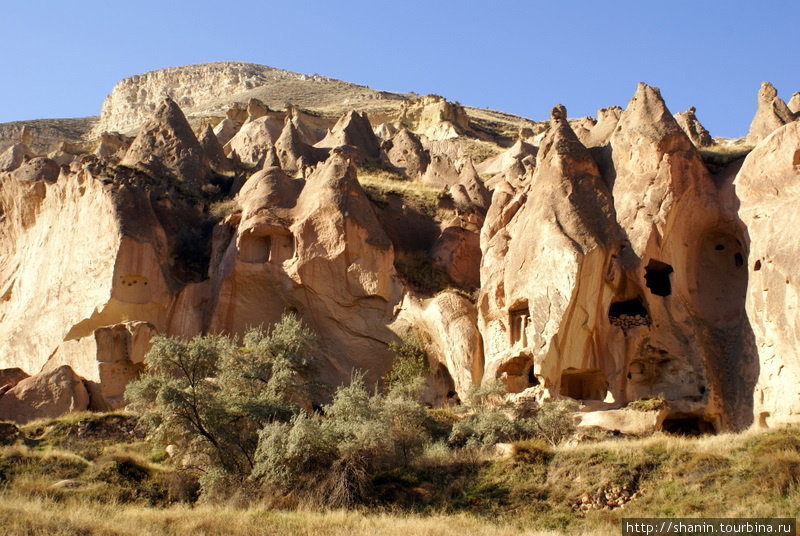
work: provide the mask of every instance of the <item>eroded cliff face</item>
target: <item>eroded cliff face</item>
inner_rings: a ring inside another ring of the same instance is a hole
[[[347,382],[356,368],[377,384],[392,364],[387,344],[412,331],[424,343],[430,366],[426,399],[432,405],[457,403],[473,385],[501,379],[513,396],[539,400],[568,396],[599,415],[641,398],[663,396],[670,404],[665,427],[718,430],[799,420],[798,360],[792,262],[797,244],[792,180],[798,177],[800,132],[790,116],[758,145],[738,171],[735,164],[712,177],[695,147],[708,143],[692,111],[674,118],[657,89],[641,84],[626,108],[603,108],[598,118],[567,122],[566,110],[558,105],[536,135],[528,128],[503,152],[472,124],[464,109],[435,96],[408,103],[374,133],[368,115],[353,110],[332,121],[292,107],[276,112],[256,100],[229,108],[217,125],[203,123],[199,140],[180,106],[216,108],[217,89],[177,87],[174,99],[158,100],[150,90],[175,78],[189,84],[195,75],[180,71],[130,80],[113,93],[103,116],[119,126],[143,125],[135,139],[104,132],[95,145],[51,158],[38,157],[22,140],[0,157],[0,369],[17,367],[34,376],[29,385],[45,385],[56,376],[66,386],[61,406],[120,407],[125,385],[139,374],[153,335],[187,337],[210,332],[240,335],[251,327],[272,325],[286,312],[296,314],[319,335],[322,379],[332,386]],[[207,68],[240,89],[276,73],[217,68]],[[8,408],[29,399],[14,381],[0,389]],[[468,155],[494,147],[479,163]]]
[[[749,274],[746,304],[747,314],[755,336],[755,344],[758,358],[757,381],[754,399],[755,416],[762,425],[800,421],[800,356],[798,352],[800,341],[797,262],[800,251],[800,218],[797,208],[799,195],[797,185],[800,178],[800,123],[793,122],[776,130],[762,141],[747,157],[734,182],[736,193],[740,201],[739,214],[747,229],[748,244],[750,249],[747,267]]]
[[[485,378],[503,378],[511,392],[532,388],[544,397],[560,395],[582,400],[619,404],[645,397],[665,396],[672,410],[670,418],[691,421],[699,427],[742,427],[752,420],[752,394],[757,366],[745,341],[748,329],[744,312],[744,294],[747,283],[745,233],[735,214],[725,213],[719,202],[720,194],[690,140],[671,116],[657,90],[641,83],[604,149],[607,165],[603,181],[594,161],[556,109],[550,129],[542,141],[530,185],[524,187],[498,186],[482,235],[481,295],[479,309],[487,361]]]

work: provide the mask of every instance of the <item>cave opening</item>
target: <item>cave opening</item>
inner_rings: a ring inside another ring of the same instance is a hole
[[[604,400],[608,390],[608,383],[603,372],[598,369],[581,369],[569,368],[562,371],[559,391],[562,396],[566,396],[578,400]]]
[[[645,269],[645,275],[646,285],[652,294],[664,297],[671,295],[671,287],[670,276],[674,271],[672,266],[663,262],[653,259],[651,259]]]
[[[716,429],[712,423],[700,417],[684,417],[680,418],[669,418],[664,421],[662,425],[662,430],[670,434],[686,436],[697,436],[716,433]]]
[[[640,325],[650,325],[650,319],[649,314],[641,299],[637,297],[633,299],[611,303],[608,313],[608,317],[611,324],[623,328],[628,328]]]

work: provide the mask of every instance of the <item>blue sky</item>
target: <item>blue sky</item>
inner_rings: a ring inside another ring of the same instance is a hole
[[[72,117],[99,114],[101,103],[116,81],[127,76],[164,67],[222,60],[248,61],[305,73],[317,73],[386,90],[438,94],[471,106],[492,108],[543,121],[554,104],[564,103],[571,117],[596,114],[596,109],[611,105],[625,106],[640,80],[659,87],[672,113],[695,105],[698,117],[714,136],[736,137],[745,135],[755,110],[757,92],[762,80],[772,81],[785,101],[800,87],[800,41],[796,27],[800,8],[799,2],[691,1],[467,1],[259,1],[128,2],[88,1],[57,2],[36,0],[3,4],[0,50],[4,51],[0,84],[0,122],[47,117]]]

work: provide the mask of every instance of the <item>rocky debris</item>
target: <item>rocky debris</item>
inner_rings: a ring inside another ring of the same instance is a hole
[[[612,325],[622,328],[624,330],[639,326],[647,326],[651,324],[649,317],[642,315],[631,315],[623,314],[619,316],[610,316],[609,320]]]
[[[40,418],[53,418],[70,412],[86,410],[89,405],[89,395],[82,379],[75,374],[70,367],[65,365],[48,372],[43,372],[20,381],[0,398],[0,420],[9,420],[21,424]]]
[[[635,490],[633,486],[629,484],[612,485],[601,487],[590,493],[585,493],[576,501],[571,505],[574,509],[586,512],[593,510],[611,510],[623,507],[640,496],[640,492]]]
[[[697,148],[706,147],[712,145],[713,141],[708,131],[704,128],[695,115],[696,109],[691,107],[685,112],[681,112],[674,114],[674,118],[680,127]]]
[[[734,181],[736,194],[741,203],[738,213],[747,229],[750,247],[749,256],[746,251],[735,261],[747,262],[748,280],[746,299],[746,311],[753,334],[758,360],[758,379],[753,396],[756,402],[753,410],[758,423],[763,426],[800,421],[800,361],[797,351],[800,340],[795,310],[800,289],[800,279],[797,272],[797,256],[800,252],[800,216],[796,208],[800,195],[795,186],[800,178],[800,122],[793,122],[777,129],[764,139],[746,158]]]
[[[800,92],[794,92],[790,100],[787,104],[790,111],[795,114],[796,118],[800,113]]]
[[[376,159],[380,157],[380,144],[365,113],[360,113],[352,111],[341,117],[325,137],[314,146],[320,148],[333,148],[348,145],[357,148],[359,160]]]
[[[236,156],[243,163],[252,165],[257,163],[268,147],[274,145],[283,130],[283,121],[278,114],[269,114],[246,123],[224,146],[225,153],[230,157]]]
[[[140,169],[156,177],[172,176],[180,181],[197,185],[207,184],[211,171],[207,157],[179,106],[171,99],[167,98],[162,101],[153,118],[141,129],[120,163],[124,166]]]
[[[219,174],[226,175],[231,175],[234,171],[232,164],[225,154],[222,146],[213,131],[213,129],[208,124],[201,134],[198,140],[209,162],[211,169]]]
[[[12,171],[20,167],[26,159],[34,158],[33,152],[24,143],[16,143],[4,151],[0,156],[0,171]]]
[[[795,115],[784,102],[778,96],[777,90],[768,82],[763,82],[758,93],[758,104],[756,112],[750,125],[749,132],[747,138],[748,142],[755,144],[759,142],[765,138],[776,129],[795,120]]]
[[[390,140],[384,143],[383,149],[390,163],[408,178],[419,178],[426,170],[430,161],[430,156],[425,150],[418,136],[404,127],[398,130],[391,138]]]

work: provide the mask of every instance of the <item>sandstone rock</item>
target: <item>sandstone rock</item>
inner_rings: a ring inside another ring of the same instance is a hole
[[[669,414],[669,408],[665,406],[659,410],[649,411],[641,411],[628,408],[582,412],[578,414],[580,418],[579,427],[585,428],[596,427],[610,431],[615,431],[623,434],[640,436],[649,435],[662,429],[663,423]]]
[[[406,128],[401,128],[391,138],[389,142],[384,149],[389,162],[404,174],[407,178],[416,178],[424,173],[430,161],[430,156],[425,150],[421,142],[417,136]]]
[[[212,170],[219,174],[226,175],[234,174],[233,166],[225,154],[222,146],[210,126],[207,126],[202,133],[198,140],[208,160]]]
[[[460,221],[456,221],[445,227],[431,250],[431,255],[434,266],[444,270],[452,281],[461,288],[474,289],[480,287],[480,245],[479,226],[464,224]]]
[[[449,188],[459,183],[460,179],[460,175],[453,161],[448,156],[441,154],[432,154],[430,163],[427,167],[425,174],[422,177],[422,182],[431,186],[439,188]]]
[[[380,145],[378,139],[375,135],[366,114],[351,111],[340,118],[324,139],[318,142],[314,147],[325,148],[332,148],[347,145],[357,148],[359,159],[377,159],[380,155]]]
[[[697,148],[710,146],[713,142],[709,133],[700,123],[695,114],[696,110],[694,107],[691,107],[685,112],[673,114],[676,121],[680,127]]]
[[[25,160],[33,157],[34,155],[30,149],[24,144],[18,143],[11,146],[0,155],[0,171],[12,171],[20,167]]]
[[[563,394],[567,391],[562,375],[565,370],[599,371],[624,366],[609,363],[606,355],[591,343],[608,319],[597,311],[598,307],[584,302],[603,302],[610,298],[611,288],[604,275],[611,264],[619,234],[616,227],[611,197],[590,155],[578,140],[565,119],[554,119],[539,150],[534,180],[521,192],[516,192],[506,183],[498,184],[482,232],[481,292],[478,301],[479,326],[483,335],[485,359],[484,381],[502,378],[510,392],[519,392],[536,384]],[[557,110],[556,115],[565,116],[565,111]]]
[[[768,82],[763,82],[758,94],[758,106],[755,115],[752,120],[747,138],[750,143],[756,144],[766,137],[777,128],[793,121],[795,118],[793,113],[781,99],[777,95],[777,90]]]
[[[480,178],[470,158],[463,164],[459,176],[459,183],[451,188],[451,194],[453,193],[453,189],[457,187],[466,194],[469,206],[462,205],[460,208],[465,211],[468,210],[476,210],[481,213],[485,213],[489,207],[491,200],[491,195]]]
[[[98,386],[92,390],[92,395],[101,397],[105,409],[116,409],[124,407],[125,403],[123,396],[127,384],[138,377],[143,370],[144,359],[151,346],[151,340],[157,333],[154,326],[148,322],[134,321],[99,327],[86,337],[65,341],[43,367],[43,371],[47,372],[61,366],[68,365],[85,379],[95,382]]]
[[[453,401],[452,390],[462,399],[465,399],[471,386],[480,384],[483,374],[483,357],[481,335],[477,328],[477,312],[474,305],[465,297],[455,293],[446,291],[426,300],[410,295],[405,296],[398,319],[393,328],[397,330],[414,330],[422,334],[427,343],[424,349],[434,361],[431,368],[433,372],[429,382],[428,397],[431,404],[445,404]]]
[[[748,231],[750,252],[744,256],[749,274],[746,304],[747,315],[755,337],[755,344],[758,355],[758,382],[753,393],[755,418],[760,425],[770,425],[789,422],[800,422],[800,353],[800,328],[796,311],[799,305],[800,283],[797,272],[798,245],[800,241],[800,218],[795,207],[800,196],[795,186],[800,177],[800,122],[793,122],[777,129],[768,136],[748,155],[735,180],[736,193],[741,202],[739,214]]]
[[[528,156],[536,156],[537,150],[534,146],[520,139],[506,151],[494,157],[487,159],[476,166],[476,170],[482,175],[486,175],[490,176],[505,172],[515,165],[522,162]]]
[[[12,368],[0,369],[0,389],[5,388],[10,388],[16,385],[20,381],[30,376],[21,369],[17,367]]]
[[[282,168],[289,171],[299,171],[305,166],[313,165],[327,157],[327,152],[326,150],[313,147],[304,142],[296,126],[291,120],[287,120],[281,133],[274,145],[276,154]]]
[[[254,120],[245,124],[224,147],[226,155],[231,156],[235,153],[242,162],[248,164],[256,164],[261,156],[269,146],[274,145],[283,130],[283,121],[276,115],[270,114]]]
[[[4,394],[0,399],[0,419],[9,420],[19,423],[25,423],[35,419],[56,417],[69,412],[87,410],[89,402],[89,396],[82,379],[75,374],[69,366],[62,366],[50,372],[44,372],[20,381],[16,386]]]
[[[145,125],[128,150],[120,165],[141,169],[157,177],[172,176],[181,181],[198,185],[206,184],[211,170],[206,156],[179,106],[171,99],[167,98],[162,102],[151,121]]]
[[[790,100],[787,104],[790,111],[795,114],[796,118],[800,112],[800,92],[794,92]]]
[[[623,111],[619,106],[612,106],[600,109],[598,111],[596,124],[591,128],[586,136],[580,139],[586,147],[600,147],[608,144],[613,133],[616,128]]]
[[[456,103],[452,103],[439,96],[429,95],[416,101],[404,103],[400,113],[400,121],[413,130],[422,134],[432,140],[443,140],[455,138],[464,133],[469,131],[469,119],[463,107]]]
[[[103,132],[100,136],[98,145],[94,152],[101,159],[116,163],[123,159],[125,154],[132,143],[133,139],[115,132]]]
[[[618,221],[627,237],[618,258],[624,276],[607,310],[609,316],[638,315],[649,317],[650,323],[613,333],[607,344],[612,354],[624,356],[624,393],[614,398],[627,400],[664,395],[672,408],[672,414],[701,420],[723,427],[739,428],[749,425],[754,362],[747,349],[748,328],[744,314],[744,294],[747,278],[743,262],[746,257],[745,236],[735,214],[722,208],[719,194],[694,147],[666,107],[657,89],[641,84],[624,112],[610,141],[614,174],[612,193]],[[736,374],[724,373],[735,368]]]
[[[224,147],[238,132],[241,127],[241,123],[238,123],[230,118],[226,117],[214,127],[213,131],[219,142]]]
[[[270,111],[268,107],[260,100],[255,98],[251,98],[248,102],[247,109],[247,122],[252,121],[258,118],[266,115]]]
[[[385,122],[375,127],[374,131],[377,137],[383,140],[388,141],[394,136],[403,128],[402,124],[394,122]]]

